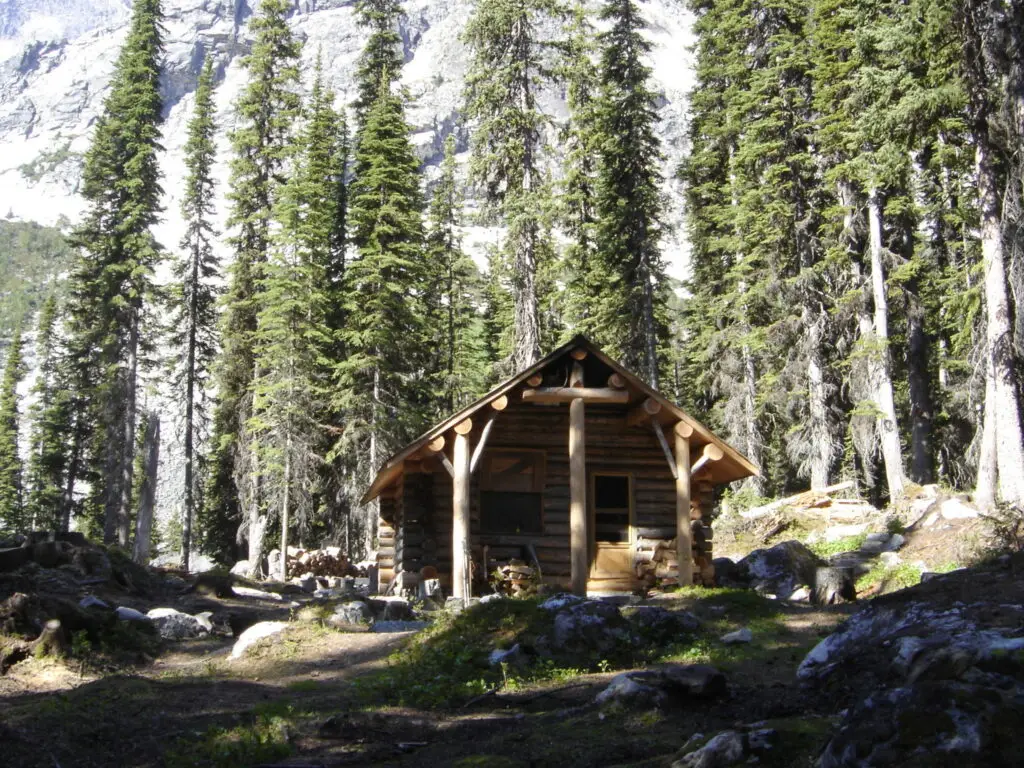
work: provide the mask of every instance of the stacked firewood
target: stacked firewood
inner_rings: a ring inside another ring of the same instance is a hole
[[[520,560],[513,559],[506,564],[500,565],[492,572],[491,581],[495,592],[513,597],[525,597],[536,593],[540,580],[536,570]]]
[[[676,540],[644,538],[638,538],[635,544],[633,558],[636,576],[643,586],[648,589],[660,584],[664,584],[669,581],[676,582],[678,571],[678,563],[676,551]]]
[[[315,576],[356,577],[360,576],[359,570],[343,555],[339,547],[332,547],[316,550],[305,550],[288,547],[288,573],[309,573]]]
[[[643,587],[649,589],[655,586],[674,586],[678,579],[678,564],[676,539],[658,539],[640,537],[634,545],[633,560],[637,578]],[[712,528],[695,519],[692,524],[692,534],[694,565],[694,583],[706,586],[714,586],[715,574],[712,562]]]

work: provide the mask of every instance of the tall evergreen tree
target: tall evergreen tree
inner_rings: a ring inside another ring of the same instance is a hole
[[[975,149],[976,178],[984,277],[985,316],[984,321],[985,408],[976,489],[980,503],[990,507],[998,498],[1007,503],[1020,505],[1024,500],[1024,443],[1020,398],[1020,362],[1014,342],[1013,307],[1009,292],[1007,242],[1019,242],[1023,213],[1004,204],[1021,198],[1019,171],[1024,164],[1017,158],[1024,135],[1024,75],[1021,71],[1021,56],[1024,51],[1024,17],[1019,2],[980,2],[973,0],[960,4],[956,20],[963,47],[963,70],[970,98],[968,116]]]
[[[601,323],[594,308],[594,300],[608,280],[601,273],[601,264],[596,258],[597,232],[597,174],[601,135],[598,130],[599,80],[596,64],[596,34],[584,2],[577,2],[572,9],[565,59],[565,75],[569,119],[563,130],[563,145],[565,149],[564,173],[559,196],[559,221],[567,239],[563,257],[566,286],[564,305],[566,317],[566,334],[582,333],[597,341],[601,332]]]
[[[661,148],[655,129],[658,119],[656,96],[649,88],[650,70],[643,62],[652,45],[642,34],[646,26],[636,0],[608,0],[602,8],[601,19],[611,24],[610,29],[601,33],[600,104],[598,109],[600,158],[597,203],[597,238],[596,259],[600,264],[600,280],[591,280],[591,284],[602,286],[599,294],[591,297],[597,317],[598,339],[625,364],[657,388],[659,381],[658,348],[667,335],[664,267],[660,251],[663,211],[660,170]]]
[[[239,520],[242,524],[239,534],[247,537],[250,563],[256,571],[262,558],[267,513],[260,485],[260,473],[247,424],[252,412],[252,384],[259,376],[254,350],[260,304],[259,287],[270,246],[273,205],[283,179],[286,161],[291,151],[291,136],[301,101],[298,93],[300,45],[286,23],[290,5],[282,0],[263,0],[250,28],[255,38],[251,52],[243,61],[250,80],[236,103],[238,122],[231,136],[233,152],[230,186],[231,213],[228,224],[234,229],[230,241],[234,253],[221,323],[221,354],[216,367],[218,398],[214,416],[210,484],[207,494],[208,518],[220,520]]]
[[[357,118],[356,137],[358,142],[368,111],[383,89],[389,91],[400,78],[403,64],[402,41],[398,27],[399,21],[404,15],[401,0],[358,0],[355,5],[356,16],[361,27],[368,36],[357,63],[356,78],[357,94],[354,106]]]
[[[108,94],[83,167],[82,190],[88,209],[70,240],[79,250],[78,262],[73,272],[70,304],[72,333],[93,374],[92,388],[86,395],[94,407],[97,432],[91,437],[93,474],[99,486],[93,492],[102,507],[104,541],[128,544],[133,482],[137,384],[146,305],[152,294],[152,274],[161,254],[151,230],[161,213],[158,159],[163,103],[159,92],[160,60],[162,53],[162,15],[159,0],[136,0],[127,38],[118,57]]]
[[[334,95],[324,85],[322,68],[318,56],[304,130],[299,138],[292,172],[275,205],[275,218],[278,225],[270,258],[260,286],[262,300],[256,342],[257,368],[261,373],[254,386],[255,404],[249,426],[260,452],[260,469],[268,502],[279,510],[281,529],[280,551],[286,551],[292,526],[307,530],[312,520],[312,490],[327,446],[322,426],[326,415],[335,340],[326,321],[331,295],[327,276],[334,257],[337,193],[339,119],[332,106]],[[286,576],[283,560],[281,578]]]
[[[559,0],[480,0],[464,34],[473,56],[466,80],[466,117],[474,122],[472,175],[484,188],[487,215],[502,222],[506,228],[504,257],[509,261],[514,310],[514,341],[510,363],[513,370],[522,370],[540,358],[542,339],[538,292],[538,275],[546,248],[547,221],[550,216],[550,187],[542,169],[545,157],[544,128],[549,119],[542,110],[539,99],[542,89],[554,81],[558,71],[555,43],[562,35],[546,32],[559,24],[566,11]]]
[[[454,135],[449,135],[446,140],[441,175],[434,188],[428,215],[427,251],[428,287],[428,324],[435,334],[431,344],[439,359],[432,366],[437,371],[438,417],[468,403],[470,399],[482,390],[482,349],[479,342],[479,320],[475,305],[479,291],[479,278],[475,263],[462,251],[459,232],[462,200],[458,185]]]
[[[62,527],[62,502],[66,461],[65,439],[69,436],[69,397],[65,363],[58,346],[57,327],[58,303],[56,293],[51,293],[46,299],[40,312],[35,340],[37,376],[33,389],[33,403],[30,410],[31,431],[26,479],[26,517],[34,529],[57,529]]]
[[[0,523],[9,531],[17,531],[25,526],[24,507],[23,466],[19,451],[19,434],[20,422],[18,406],[19,399],[17,389],[26,372],[22,351],[22,330],[20,324],[9,343],[0,386]]]
[[[176,283],[172,308],[172,343],[176,349],[175,385],[184,407],[184,474],[181,563],[185,571],[189,571],[193,524],[202,501],[198,482],[201,476],[202,450],[208,435],[208,382],[216,350],[216,302],[218,293],[219,261],[214,252],[216,232],[211,221],[215,204],[215,182],[213,175],[215,156],[214,76],[211,59],[207,58],[202,68],[197,87],[195,104],[185,147],[186,181],[180,212],[187,228],[180,244],[182,254],[176,265]]]
[[[349,235],[354,254],[347,267],[347,320],[342,336],[346,358],[338,364],[337,406],[344,415],[344,429],[334,454],[353,457],[353,471],[359,482],[365,482],[382,459],[421,429],[426,399],[424,373],[427,351],[421,299],[426,280],[423,255],[422,199],[419,184],[418,161],[413,151],[400,97],[384,88],[368,112],[362,135],[355,150],[353,179],[349,187]]]

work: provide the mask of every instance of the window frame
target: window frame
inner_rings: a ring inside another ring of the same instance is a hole
[[[542,449],[506,447],[497,447],[486,450],[482,458],[477,489],[477,498],[480,532],[481,536],[518,537],[525,539],[546,535],[545,493],[546,479],[546,451]],[[484,529],[483,493],[509,493],[527,493],[536,494],[539,500],[540,518],[539,530],[524,533],[507,530],[500,531]],[[520,492],[504,491],[493,487],[492,463],[495,459],[512,456],[523,460],[529,458],[533,463],[533,490]]]

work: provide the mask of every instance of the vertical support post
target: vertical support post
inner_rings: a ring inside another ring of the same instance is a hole
[[[680,422],[674,427],[676,472],[676,503],[678,582],[680,586],[691,586],[693,582],[692,530],[690,516],[691,496],[690,447],[689,438],[693,431],[690,425]]]
[[[469,557],[470,513],[470,462],[471,456],[469,436],[470,425],[463,433],[460,429],[464,423],[456,427],[452,462],[454,471],[453,486],[452,563],[452,588],[454,596],[465,600],[471,596]]]
[[[575,399],[570,402],[569,460],[570,466],[570,547],[571,587],[574,594],[585,596],[589,571],[589,539],[587,521],[585,439],[585,402],[581,399]]]

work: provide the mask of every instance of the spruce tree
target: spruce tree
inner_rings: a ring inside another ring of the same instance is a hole
[[[326,321],[331,287],[327,278],[334,256],[336,222],[339,119],[332,106],[334,94],[324,86],[322,67],[318,56],[306,118],[306,125],[297,143],[298,150],[289,179],[280,192],[274,209],[278,229],[260,287],[262,301],[256,338],[257,369],[261,372],[254,389],[254,409],[249,428],[259,449],[264,492],[270,504],[279,511],[282,553],[287,549],[290,529],[309,530],[313,514],[312,491],[326,445],[324,430],[335,340]]]
[[[23,466],[19,451],[19,430],[20,424],[18,386],[26,372],[22,351],[22,330],[19,324],[9,342],[0,385],[0,524],[8,531],[18,531],[26,525],[23,501]]]
[[[428,282],[428,327],[433,330],[432,348],[436,350],[437,360],[431,365],[437,372],[436,388],[438,400],[437,418],[467,403],[482,390],[482,349],[479,342],[479,320],[475,306],[479,292],[479,277],[475,264],[462,250],[459,231],[461,221],[462,199],[458,185],[454,135],[449,135],[445,142],[445,152],[440,176],[434,188],[428,215],[427,256]]]
[[[429,397],[423,375],[428,354],[421,298],[426,282],[423,252],[422,200],[419,183],[418,165],[400,97],[384,88],[371,106],[354,157],[353,179],[349,187],[349,237],[354,252],[346,272],[347,291],[346,322],[342,335],[346,358],[338,364],[337,406],[344,416],[344,428],[334,454],[353,458],[352,470],[359,482],[365,482],[385,456],[416,434],[423,425],[424,406]]]
[[[180,210],[187,229],[180,243],[181,255],[176,264],[176,282],[172,308],[172,343],[176,351],[175,370],[175,386],[184,408],[184,474],[181,564],[185,571],[189,571],[193,525],[202,498],[199,492],[200,467],[208,431],[208,396],[209,378],[216,350],[216,302],[218,294],[219,262],[214,250],[217,233],[211,221],[215,211],[215,182],[213,176],[215,157],[214,77],[211,59],[207,58],[202,68],[196,91],[196,98],[185,147],[186,181]]]
[[[356,79],[357,95],[354,103],[357,119],[356,137],[357,143],[365,121],[366,114],[382,90],[391,90],[400,77],[403,64],[402,43],[398,28],[399,21],[404,15],[401,0],[356,0],[355,11],[359,25],[367,34],[367,41],[357,61]]]
[[[92,472],[97,484],[93,493],[102,510],[104,541],[128,545],[133,479],[137,382],[143,344],[145,311],[153,293],[152,274],[161,254],[151,231],[161,212],[158,158],[163,106],[159,91],[160,63],[162,52],[162,16],[159,0],[136,0],[127,38],[119,54],[108,94],[84,163],[81,191],[88,208],[70,240],[79,250],[78,262],[72,274],[70,324],[85,365],[92,369],[90,389],[82,394],[94,408],[96,429],[90,439]]]
[[[566,334],[582,333],[595,340],[599,339],[601,324],[594,309],[594,297],[598,296],[607,280],[601,273],[600,264],[596,258],[597,232],[597,175],[600,140],[598,128],[599,80],[596,64],[596,31],[591,23],[584,3],[578,1],[572,10],[565,59],[565,75],[569,117],[562,136],[565,152],[564,175],[559,192],[559,221],[567,240],[563,255],[563,272],[566,285],[564,308],[567,324]]]
[[[35,340],[37,376],[33,389],[33,401],[30,411],[31,428],[26,476],[26,517],[33,529],[57,529],[62,527],[62,500],[67,459],[66,438],[70,436],[69,424],[71,420],[66,363],[62,358],[57,335],[58,303],[56,293],[51,293],[45,301],[39,315]]]
[[[254,350],[260,304],[259,287],[270,246],[273,207],[291,148],[291,136],[301,101],[298,93],[300,44],[294,37],[286,21],[290,6],[282,0],[263,0],[250,27],[255,38],[251,52],[243,62],[250,80],[235,105],[238,121],[231,135],[233,154],[229,196],[231,212],[228,224],[233,230],[230,241],[234,255],[223,305],[221,328],[221,353],[216,367],[217,401],[214,416],[209,490],[205,501],[208,520],[242,520],[242,531],[248,540],[249,560],[255,572],[260,566],[266,522],[258,462],[246,424],[252,414],[252,384],[259,377]]]
[[[550,188],[543,170],[546,152],[544,129],[549,119],[542,110],[539,98],[542,89],[556,80],[558,72],[556,44],[561,35],[549,31],[558,26],[566,11],[559,0],[480,0],[464,32],[472,57],[466,80],[466,117],[475,123],[472,141],[472,177],[483,186],[486,216],[505,225],[505,257],[509,261],[514,309],[514,338],[510,364],[518,372],[540,358],[542,341],[537,275],[544,270],[540,261],[549,250],[544,242],[551,212]]]
[[[659,244],[662,234],[663,203],[660,188],[661,148],[655,130],[658,119],[656,96],[649,88],[650,70],[642,61],[652,48],[643,34],[645,26],[636,0],[610,0],[602,7],[601,18],[612,26],[601,34],[600,103],[598,110],[599,175],[596,200],[597,228],[596,260],[600,265],[599,278],[589,282],[602,288],[592,299],[599,342],[632,370],[639,373],[656,388],[659,382],[658,348],[667,336],[664,270]]]

